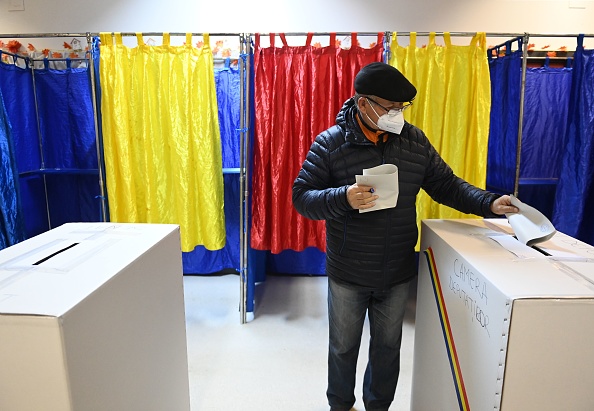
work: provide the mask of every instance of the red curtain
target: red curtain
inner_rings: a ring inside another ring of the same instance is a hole
[[[337,42],[335,34],[330,34],[330,46],[320,47],[311,44],[313,34],[307,35],[306,46],[288,46],[285,35],[279,34],[283,47],[275,48],[275,35],[270,33],[270,48],[260,47],[260,35],[256,33],[254,54],[255,114],[255,133],[253,162],[251,248],[278,253],[289,248],[299,252],[311,245],[325,252],[325,222],[308,220],[297,213],[292,204],[292,185],[311,145],[317,135],[334,124],[336,115],[345,101],[354,94],[353,83],[355,74],[365,65],[382,60],[383,50],[383,33],[378,33],[377,42],[364,49],[359,45],[356,32],[351,35],[351,47],[343,50]]]

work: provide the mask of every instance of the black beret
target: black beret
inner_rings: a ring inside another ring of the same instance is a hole
[[[374,62],[362,68],[355,77],[354,84],[355,91],[359,94],[376,96],[394,102],[406,102],[411,101],[416,97],[417,90],[400,71],[388,64],[380,62]]]

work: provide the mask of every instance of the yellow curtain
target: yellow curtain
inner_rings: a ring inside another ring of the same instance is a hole
[[[203,245],[210,250],[222,249],[225,244],[224,204],[221,148],[213,60],[208,34],[204,34],[204,47],[193,48],[191,34],[187,34],[184,46],[170,46],[170,34],[164,33],[162,46],[145,45],[141,34],[137,35],[138,47],[132,48],[123,45],[121,33],[102,33],[100,51],[101,107],[107,189],[109,200],[110,220],[114,222],[168,223],[180,225],[182,251],[191,251],[196,245]]]
[[[481,188],[485,188],[491,97],[485,33],[477,33],[472,39],[469,46],[452,45],[449,33],[444,33],[444,47],[435,43],[435,33],[431,33],[427,46],[416,47],[416,33],[410,33],[410,41],[407,47],[398,46],[397,34],[395,31],[392,36],[390,64],[398,69],[416,86],[418,93],[411,109],[405,111],[405,116],[408,121],[423,130],[437,150],[458,176]],[[477,218],[433,202],[423,190],[419,195],[417,203],[417,224],[423,219],[436,218],[442,219],[465,218]]]

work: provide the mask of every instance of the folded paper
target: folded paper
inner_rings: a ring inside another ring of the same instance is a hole
[[[511,194],[511,203],[519,209],[519,213],[506,213],[506,216],[518,240],[524,244],[531,246],[538,243],[543,242],[551,238],[556,232],[556,230],[551,222],[538,210],[522,202]]]
[[[392,208],[396,206],[399,193],[398,176],[398,169],[396,165],[392,164],[384,164],[379,166],[363,170],[363,175],[356,175],[356,182],[361,185],[366,185],[374,188],[374,193],[379,196],[374,206],[368,209],[359,210],[360,213],[380,210],[387,208]]]

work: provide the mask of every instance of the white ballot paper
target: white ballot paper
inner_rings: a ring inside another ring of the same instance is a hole
[[[514,196],[510,195],[511,199],[511,203],[519,209],[519,213],[507,213],[506,216],[517,238],[520,242],[529,246],[548,240],[557,232],[549,219],[536,209],[522,202]]]
[[[356,183],[374,187],[374,193],[380,197],[375,202],[373,207],[366,209],[359,209],[360,213],[368,212],[388,208],[392,208],[396,206],[399,192],[398,177],[398,169],[396,165],[392,164],[384,164],[379,166],[363,170],[363,175],[356,175]]]

